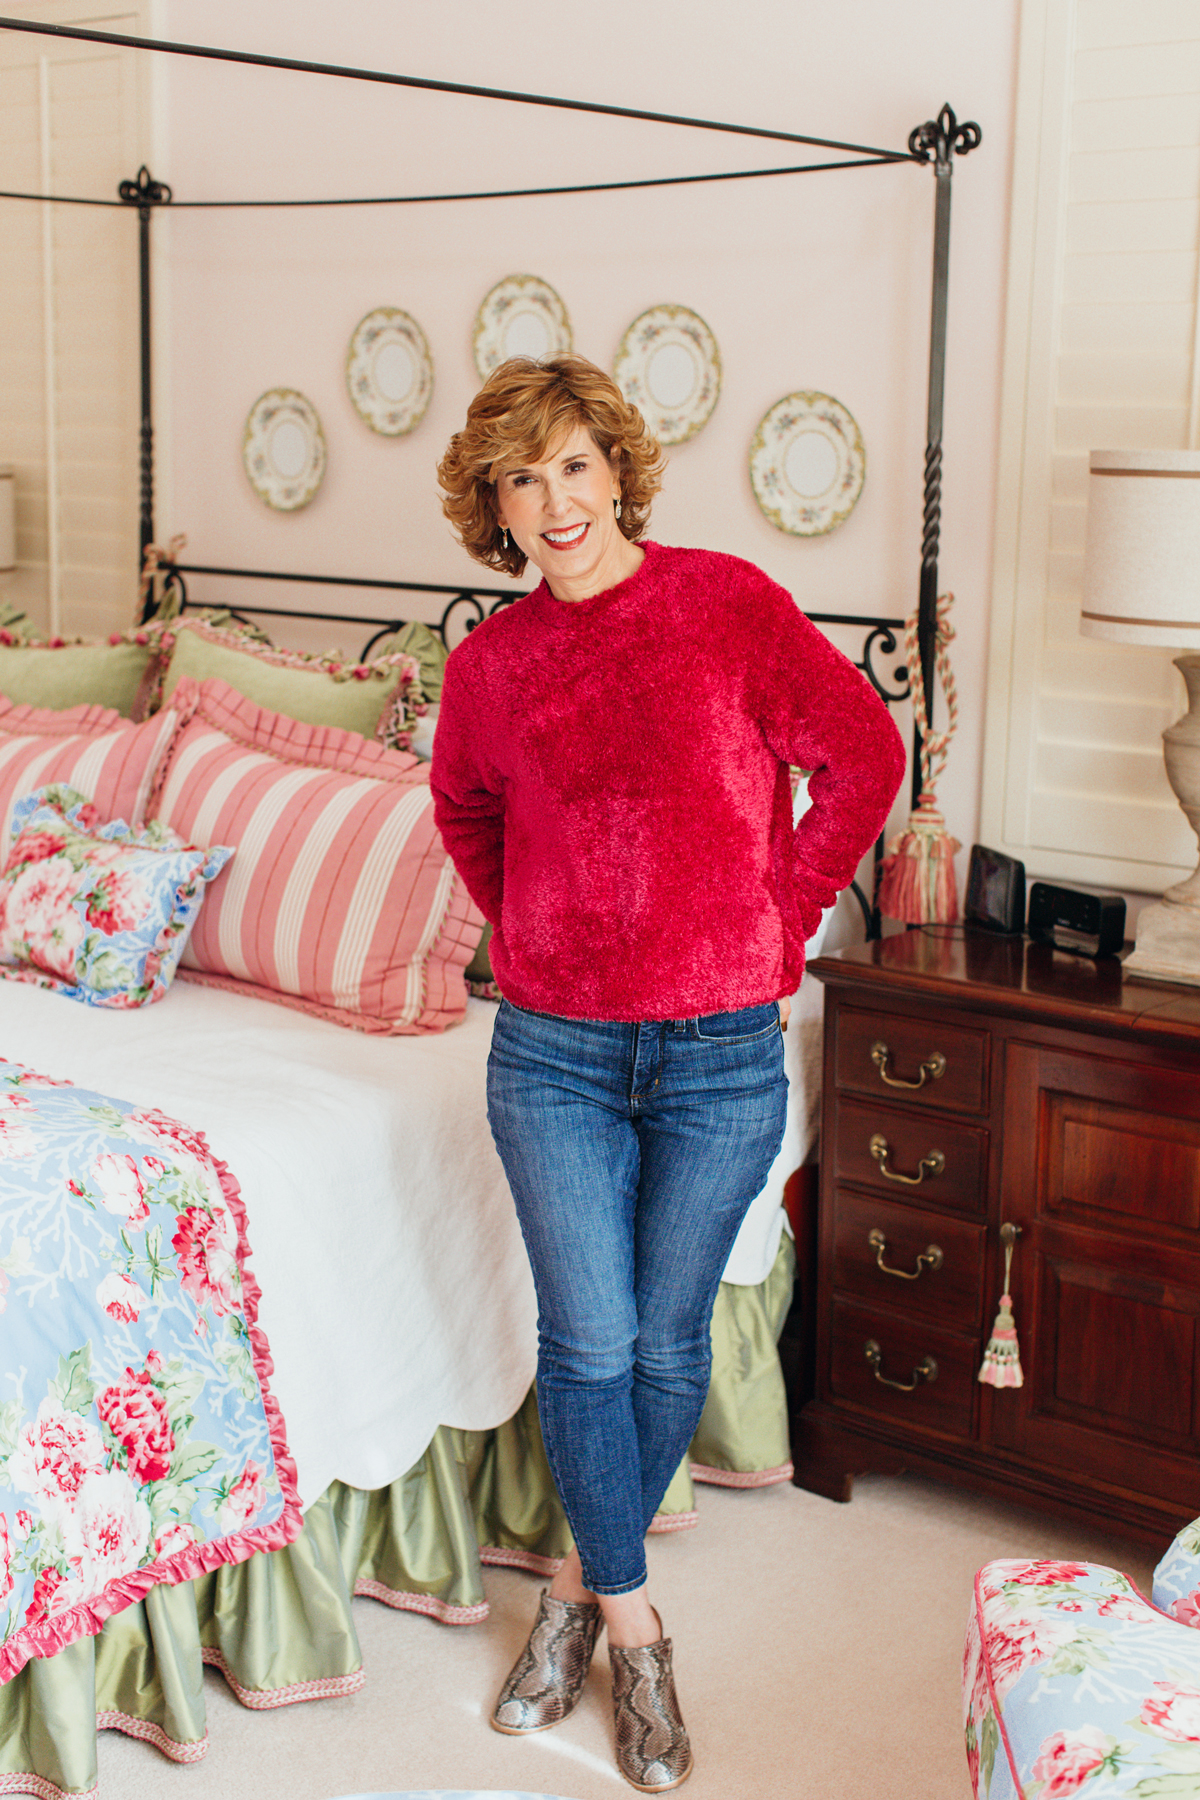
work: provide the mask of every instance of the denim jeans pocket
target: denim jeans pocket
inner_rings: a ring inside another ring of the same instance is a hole
[[[733,1011],[700,1016],[694,1021],[696,1037],[701,1040],[725,1044],[745,1043],[768,1037],[780,1030],[779,1008],[777,1002],[772,1002]]]

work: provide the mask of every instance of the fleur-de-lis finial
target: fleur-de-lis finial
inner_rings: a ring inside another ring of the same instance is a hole
[[[979,146],[982,140],[981,130],[977,123],[969,121],[959,124],[952,108],[946,103],[936,118],[915,128],[909,135],[908,146],[911,155],[917,160],[945,165],[954,154],[965,155]]]
[[[135,180],[123,180],[118,187],[119,198],[125,203],[145,208],[150,206],[170,204],[173,197],[171,188],[167,184],[153,180],[146,166],[142,165],[139,169]]]

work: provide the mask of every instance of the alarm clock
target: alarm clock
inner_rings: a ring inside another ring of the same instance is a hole
[[[1045,882],[1033,882],[1029,897],[1029,934],[1034,940],[1051,944],[1058,949],[1093,957],[1116,955],[1122,947],[1126,916],[1126,903],[1121,896],[1094,894]]]

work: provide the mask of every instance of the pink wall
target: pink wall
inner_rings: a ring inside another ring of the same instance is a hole
[[[433,468],[477,384],[470,337],[478,301],[506,273],[538,273],[564,297],[580,352],[609,367],[625,326],[648,305],[675,300],[698,310],[716,334],[725,367],[721,401],[699,437],[673,451],[652,535],[740,553],[766,569],[811,610],[907,612],[915,600],[920,539],[933,197],[931,174],[905,166],[660,192],[434,206],[283,212],[180,212],[160,226],[166,305],[159,536],[186,530],[193,560],[442,581],[470,580],[477,570],[450,538],[438,507]],[[793,129],[895,148],[945,100],[984,127],[984,145],[955,174],[942,580],[958,594],[954,654],[964,718],[941,795],[952,829],[968,844],[975,835],[995,469],[1017,0],[976,7],[866,0],[841,8],[775,0],[734,8],[621,0],[583,12],[460,3],[438,9],[373,0],[336,8],[310,0],[159,0],[154,25],[164,36]],[[180,199],[395,192],[551,183],[807,160],[785,146],[202,62],[160,63],[162,135],[155,171]],[[746,456],[758,419],[783,394],[808,387],[834,394],[856,415],[868,452],[867,486],[849,522],[825,539],[790,538],[765,521],[750,492]],[[403,306],[425,327],[437,371],[431,408],[412,436],[394,441],[372,433],[352,408],[342,375],[348,338],[361,315],[381,303]],[[274,514],[252,493],[239,460],[243,421],[257,394],[276,384],[302,389],[322,417],[330,464],[319,496],[300,514]]]

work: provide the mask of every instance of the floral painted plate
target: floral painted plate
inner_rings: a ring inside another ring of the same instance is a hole
[[[275,388],[260,396],[249,413],[243,435],[243,460],[250,481],[263,501],[276,510],[298,510],[309,503],[320,487],[326,467],[326,447],[318,415],[308,398],[293,389]]]
[[[750,449],[750,479],[761,512],[780,530],[796,535],[814,536],[829,533],[843,523],[857,502],[865,479],[866,454],[854,416],[838,401],[823,393],[808,391],[785,396],[768,411],[758,427]]]
[[[403,436],[412,431],[425,414],[433,392],[433,364],[426,337],[414,318],[401,309],[386,306],[374,309],[361,320],[351,339],[347,356],[346,377],[351,400],[359,414],[373,430],[385,436]]]
[[[485,378],[506,359],[519,356],[540,360],[570,350],[573,342],[570,321],[564,303],[554,289],[538,277],[530,275],[512,275],[499,282],[485,297],[475,320],[473,346],[475,364],[481,378]]]
[[[663,445],[686,442],[704,426],[718,401],[721,381],[721,361],[716,341],[706,323],[696,313],[680,305],[663,304],[650,309],[635,319],[624,334],[614,365],[614,378],[626,400],[638,407],[648,427]]]

